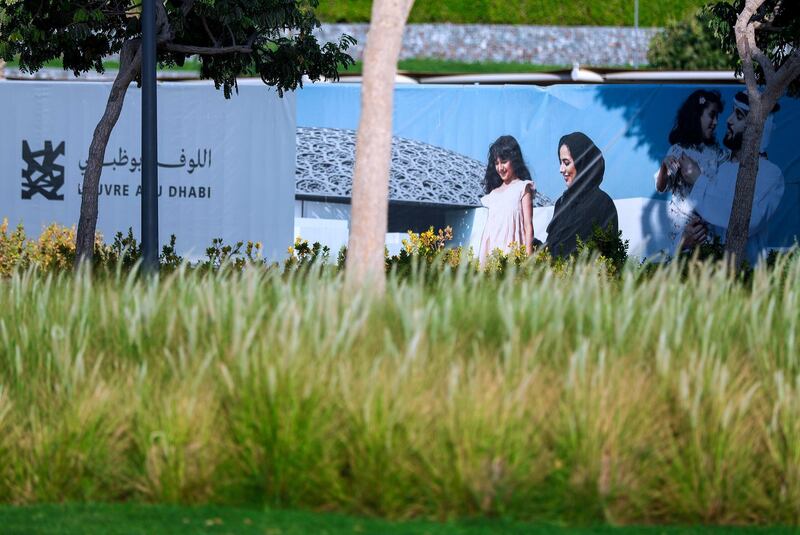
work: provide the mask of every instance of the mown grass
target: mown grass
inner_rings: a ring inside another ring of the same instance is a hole
[[[5,535],[159,535],[220,534],[233,535],[306,535],[310,534],[333,535],[494,535],[683,535],[787,535],[797,532],[791,528],[761,527],[662,527],[650,526],[616,527],[608,526],[570,527],[551,524],[528,524],[495,519],[476,519],[446,522],[414,521],[392,522],[379,519],[296,511],[247,509],[211,506],[195,507],[161,506],[134,504],[69,504],[19,507],[0,506],[0,524]]]
[[[176,273],[159,281],[127,275],[97,279],[88,276],[16,274],[0,283],[0,503],[23,504],[69,501],[134,501],[181,504],[244,504],[331,510],[393,518],[455,518],[475,516],[584,523],[759,523],[797,525],[800,496],[800,363],[797,334],[800,317],[800,259],[769,271],[757,270],[748,285],[735,280],[723,270],[701,265],[687,275],[674,266],[644,276],[631,267],[619,279],[602,276],[591,263],[564,273],[543,268],[526,275],[491,278],[465,272],[433,278],[390,279],[386,298],[346,291],[341,277],[321,270],[284,276],[277,272],[248,271],[241,275]]]
[[[419,73],[494,73],[543,72],[562,69],[566,66],[558,66],[505,62],[462,62],[423,58],[419,59],[400,60],[398,64],[398,70]],[[198,62],[186,62],[182,67],[175,66],[164,70],[174,70],[184,72],[199,72],[200,66]],[[341,70],[342,74],[358,74],[362,72],[363,63],[360,60],[346,70]],[[112,71],[118,69],[120,63],[113,61],[106,61],[103,67]],[[55,68],[62,68],[61,60],[54,60],[47,63],[44,67]],[[18,61],[12,60],[6,63],[9,68],[18,68]]]
[[[594,0],[575,2],[565,2],[558,0],[415,0],[409,19],[413,23],[438,22],[463,23],[559,25],[576,26],[580,25],[597,26],[634,26],[634,2],[630,0]],[[670,20],[678,20],[704,5],[707,0],[663,0],[659,2],[651,1],[640,1],[639,24],[645,26],[663,26]],[[368,0],[321,0],[316,12],[322,20],[338,22],[365,22],[369,20],[372,1]]]
[[[565,68],[565,66],[559,66],[506,62],[463,62],[424,58],[400,60],[398,64],[398,71],[403,72],[441,74],[503,73],[513,73],[546,72]],[[346,70],[341,70],[340,74],[360,74],[363,69],[363,63],[360,60]]]
[[[188,60],[182,66],[174,65],[161,69],[164,70],[169,71],[190,72],[199,72],[200,68],[200,61]],[[115,60],[106,60],[102,62],[104,67],[107,71],[117,71],[119,68],[119,61]],[[43,67],[46,68],[63,69],[63,62],[59,59],[54,59],[44,63]],[[6,66],[9,68],[19,68],[19,62],[17,58],[6,60]]]
[[[477,73],[514,73],[543,72],[561,69],[565,66],[558,66],[505,62],[462,62],[423,58],[419,59],[400,60],[397,70],[416,73],[449,74],[462,73],[466,74]],[[174,66],[162,69],[166,71],[191,72],[200,72],[200,64],[196,61],[188,61],[182,66]],[[359,61],[345,69],[340,69],[341,74],[360,74],[363,69],[363,63]],[[109,71],[119,70],[119,62],[109,60],[104,63],[104,67]],[[53,60],[46,63],[43,67],[60,69],[64,67],[60,60]],[[6,63],[8,68],[19,68],[18,60],[11,60]]]

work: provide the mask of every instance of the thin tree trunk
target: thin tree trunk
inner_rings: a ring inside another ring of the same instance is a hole
[[[736,42],[748,95],[749,107],[742,145],[738,156],[739,166],[730,216],[726,236],[726,251],[731,258],[737,271],[741,268],[749,235],[749,226],[759,165],[761,141],[767,117],[781,95],[789,84],[800,72],[800,57],[794,51],[784,64],[776,70],[772,61],[758,46],[756,35],[759,23],[756,16],[766,0],[746,0],[738,16],[734,29]],[[755,67],[756,62],[761,68],[765,83],[763,89],[759,87],[758,79]]]
[[[387,224],[389,178],[391,151],[393,98],[394,83],[404,27],[414,0],[374,0],[364,56],[361,107],[361,114],[356,143],[356,159],[353,182],[351,224],[346,265],[346,276],[348,284],[352,287],[373,284],[375,290],[382,292],[385,286],[385,266],[384,253]]]
[[[760,97],[754,99],[751,94],[749,102],[750,109],[747,117],[742,146],[739,155],[739,167],[735,186],[734,199],[726,235],[726,250],[737,270],[741,267],[744,257],[746,244],[749,237],[749,225],[759,165],[760,153],[760,145],[765,123],[764,103]]]
[[[742,264],[746,245],[749,235],[749,222],[752,211],[752,206],[758,169],[760,144],[763,131],[765,118],[763,96],[758,86],[754,62],[756,58],[763,60],[763,55],[757,45],[752,18],[766,0],[747,0],[737,18],[735,29],[736,47],[742,62],[742,69],[748,94],[749,106],[742,143],[738,156],[739,166],[731,211],[726,236],[726,251],[737,272]],[[763,68],[768,84],[772,76],[771,65],[764,63]]]
[[[95,236],[98,213],[98,193],[104,155],[110,135],[119,118],[128,87],[135,78],[140,68],[141,59],[139,40],[126,42],[120,54],[120,68],[111,89],[105,110],[95,129],[89,151],[88,159],[83,181],[81,206],[76,239],[76,264],[92,260],[94,249]]]

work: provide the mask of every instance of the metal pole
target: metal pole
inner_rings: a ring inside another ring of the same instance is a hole
[[[639,36],[639,0],[634,0],[634,33],[635,39],[634,58],[636,53],[638,55],[640,41]],[[634,59],[634,67],[638,67],[638,60]]]
[[[142,0],[142,69],[141,73],[142,87],[142,175],[141,220],[143,265],[144,271],[157,272],[159,266],[158,257],[158,183],[157,150],[156,50],[155,33],[155,0]]]

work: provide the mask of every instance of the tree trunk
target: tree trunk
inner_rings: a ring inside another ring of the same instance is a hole
[[[725,239],[726,243],[726,251],[737,270],[741,267],[749,234],[749,225],[759,165],[760,153],[760,145],[766,118],[765,107],[761,97],[750,95],[749,100],[750,109],[747,117],[742,146],[739,155],[739,166],[730,218]],[[772,103],[766,110],[772,109]]]
[[[98,210],[98,193],[104,155],[110,135],[119,118],[128,87],[135,78],[141,64],[140,45],[138,40],[126,42],[120,54],[120,68],[112,86],[105,110],[95,129],[89,150],[88,159],[83,181],[81,205],[76,240],[76,265],[86,261],[91,262],[93,256]]]
[[[800,72],[800,57],[794,51],[777,71],[772,61],[758,46],[756,34],[762,23],[758,18],[758,13],[766,0],[745,0],[734,27],[736,46],[740,59],[748,95],[749,106],[742,146],[738,155],[739,165],[733,200],[726,236],[726,250],[737,271],[741,268],[749,232],[749,226],[759,165],[761,140],[767,117],[786,88]],[[756,63],[760,65],[765,82],[763,89],[759,87],[758,78],[755,67]]]
[[[385,286],[385,266],[384,253],[387,224],[389,177],[391,152],[393,95],[398,59],[402,43],[403,29],[414,0],[373,0],[370,26],[365,49],[362,85],[361,112],[356,145],[356,158],[353,182],[351,223],[346,264],[346,277],[349,286],[355,287],[367,284],[374,285],[375,290],[382,292]]]

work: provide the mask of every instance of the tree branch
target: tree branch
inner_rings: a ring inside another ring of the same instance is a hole
[[[157,31],[156,40],[157,43],[163,43],[172,40],[174,37],[174,33],[171,28],[166,10],[162,0],[155,0],[156,22],[156,27]]]
[[[766,79],[766,83],[770,83],[770,81],[774,78],[775,74],[774,66],[770,60],[760,49],[756,47],[753,51],[753,57],[758,63],[761,67]]]
[[[758,9],[763,4],[765,0],[747,0],[747,1],[737,19],[735,26],[736,45],[742,61],[742,68],[748,92],[752,97],[759,94],[753,61],[754,57],[754,50],[763,55],[756,45],[755,40],[755,32],[751,20]]]
[[[118,16],[135,17],[139,17],[139,12],[129,10],[134,8],[132,7],[127,10],[117,9],[107,9],[101,11],[102,14],[108,16]],[[138,7],[137,5],[133,7]]]
[[[181,12],[183,17],[185,18],[192,9],[194,4],[195,0],[185,0],[181,6]]]
[[[220,46],[220,44],[219,40],[214,37],[208,25],[207,20],[205,16],[201,16],[201,21],[206,32],[208,36],[214,45],[216,47]]]
[[[786,30],[786,28],[781,26],[776,26],[770,22],[765,23],[754,23],[756,31],[763,32],[779,33]]]
[[[252,52],[252,47],[248,46],[209,47],[176,44],[174,43],[168,43],[163,45],[163,49],[172,52],[182,53],[192,55],[220,55],[236,53],[242,53],[247,54]]]
[[[764,15],[759,21],[754,21],[754,26],[757,31],[777,31],[773,25],[775,19],[779,14],[782,7],[782,0],[778,0],[774,6],[772,11],[768,14]]]
[[[140,39],[132,39],[124,44],[120,52],[119,58],[120,62],[120,71],[132,70],[132,72],[126,72],[124,78],[129,78],[133,81],[141,66],[141,43]]]
[[[779,15],[783,7],[783,0],[777,0],[775,4],[771,13],[763,19],[770,25],[774,22],[775,18]]]
[[[776,85],[786,88],[792,81],[800,76],[800,49],[795,48],[782,65],[776,72]]]
[[[753,61],[752,54],[749,45],[745,38],[741,44],[737,38],[737,45],[742,61],[742,70],[749,95],[753,95],[758,93],[758,86]]]
[[[775,73],[774,66],[770,60],[757,45],[756,34],[757,25],[760,23],[751,19],[755,16],[751,15],[746,25],[744,34],[746,37],[752,56],[758,63],[762,69],[767,83],[769,84]],[[756,12],[764,0],[755,0],[753,12]]]

